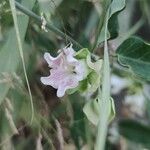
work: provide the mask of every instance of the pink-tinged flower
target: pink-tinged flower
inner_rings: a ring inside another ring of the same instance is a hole
[[[47,62],[50,68],[50,75],[47,77],[41,77],[41,82],[46,85],[49,85],[56,89],[57,89],[57,96],[60,97],[64,96],[65,92],[69,89],[71,89],[75,88],[79,85],[79,81],[81,81],[86,78],[87,74],[87,65],[86,65],[84,60],[78,60],[73,56],[75,56],[75,52],[72,47],[72,43],[70,46],[71,47],[66,47],[62,49],[59,51],[59,55],[56,57],[52,57],[49,53],[45,53],[44,56],[44,58]]]

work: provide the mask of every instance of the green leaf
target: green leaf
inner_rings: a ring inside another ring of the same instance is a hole
[[[97,126],[99,121],[100,115],[100,111],[99,106],[98,102],[99,104],[100,99],[94,99],[96,100],[91,100],[85,104],[84,109],[83,107],[83,111],[87,117],[90,122]],[[111,98],[109,102],[109,121],[110,121],[114,118],[115,114],[115,108],[113,99]]]
[[[5,80],[7,74],[11,76],[11,73],[15,72],[18,66],[20,60],[19,56],[20,57],[18,48],[16,36],[14,28],[10,30],[7,42],[6,43],[2,48],[0,51],[0,80]],[[23,41],[24,39],[27,27],[29,18],[26,16],[21,14],[21,15],[18,16],[19,27],[21,40]],[[0,104],[5,97],[11,85],[11,83],[9,82],[0,82]],[[30,9],[32,8],[35,1],[36,0],[26,0],[28,1],[23,1],[22,5],[23,4],[26,7]],[[6,75],[3,75],[4,74]]]
[[[150,81],[150,45],[145,43],[142,39],[136,37],[132,37],[126,40],[121,44],[117,50],[118,59],[121,65],[127,66],[137,75],[149,81]]]
[[[113,0],[110,6],[110,12],[108,22],[108,28],[107,37],[108,39],[112,38],[116,38],[118,35],[118,13],[124,9],[125,8],[126,0]],[[104,24],[101,31],[98,41],[98,44],[104,41],[104,37],[106,36],[104,36],[105,30],[105,24]]]
[[[122,135],[129,140],[133,141],[134,142],[142,144],[144,147],[149,148],[150,148],[150,127],[136,121],[132,120],[123,120],[119,122],[119,131],[121,135]]]
[[[75,58],[80,59],[86,59],[87,56],[91,54],[90,53],[87,48],[84,48],[80,50],[76,53]]]
[[[99,59],[93,62],[91,58],[91,54],[87,48],[84,48],[80,50],[76,53],[75,58],[80,59],[86,59],[87,64],[89,68],[93,70],[99,74],[99,73],[101,69],[103,60],[101,59]]]

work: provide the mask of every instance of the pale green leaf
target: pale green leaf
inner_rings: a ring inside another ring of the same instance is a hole
[[[97,126],[99,122],[100,115],[100,111],[98,101],[99,103],[100,99],[94,99],[96,100],[91,100],[85,104],[84,109],[83,107],[83,111],[87,117],[90,122]],[[115,114],[115,108],[113,99],[111,98],[109,102],[109,121],[110,121],[114,118]]]

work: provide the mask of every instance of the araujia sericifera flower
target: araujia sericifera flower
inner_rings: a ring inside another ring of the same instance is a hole
[[[100,72],[102,64],[102,60],[97,60],[96,62],[92,62],[91,59],[90,52],[85,48],[77,52],[73,51],[72,44],[68,47],[66,47],[60,50],[59,49],[59,53],[57,57],[53,57],[48,53],[44,53],[44,57],[48,64],[50,68],[50,75],[47,77],[41,77],[41,82],[46,85],[49,85],[56,89],[57,89],[57,96],[60,97],[64,96],[65,92],[67,91],[72,93],[73,92],[77,90],[81,91],[83,93],[92,93],[98,88],[100,81]]]
[[[70,89],[75,88],[79,85],[79,81],[80,81],[86,78],[87,74],[87,66],[83,60],[78,60],[74,57],[75,53],[75,52],[72,47],[72,43],[70,46],[71,47],[66,47],[60,50],[60,52],[58,56],[54,58],[49,53],[45,53],[44,56],[44,57],[48,64],[51,69],[50,70],[50,75],[47,77],[41,77],[41,82],[46,85],[49,85],[56,89],[58,89],[57,92],[57,96],[60,97],[64,96],[66,90]]]

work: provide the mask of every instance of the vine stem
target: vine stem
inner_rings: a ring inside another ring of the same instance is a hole
[[[63,33],[62,31],[55,27],[50,23],[46,22],[46,28],[47,28],[53,32],[61,36],[61,37],[69,39],[71,42],[79,48],[83,48],[83,46],[82,46],[71,37],[68,35]],[[15,0],[15,5],[18,10],[19,10],[23,13],[35,19],[37,22],[38,23],[41,25],[42,25],[42,21],[41,17],[37,15],[33,12],[29,10],[22,5],[16,1]]]
[[[31,106],[31,119],[30,123],[32,124],[34,117],[34,111],[33,100],[30,87],[26,71],[25,62],[24,58],[22,45],[20,35],[18,24],[17,15],[16,11],[15,4],[14,0],[9,0],[10,5],[12,13],[14,24],[16,35],[18,46],[19,51],[22,63],[24,73],[26,82],[27,84],[27,86],[29,94]]]
[[[102,92],[100,96],[100,100],[98,104],[99,104],[100,109],[100,113],[98,127],[98,134],[97,134],[95,150],[104,150],[105,148],[105,143],[107,134],[108,124],[109,114],[109,110],[110,92],[110,72],[109,57],[107,41],[108,21],[109,17],[109,13],[110,7],[109,7],[106,14],[105,25],[105,36],[104,51],[104,55],[103,72],[103,77],[102,88]]]

